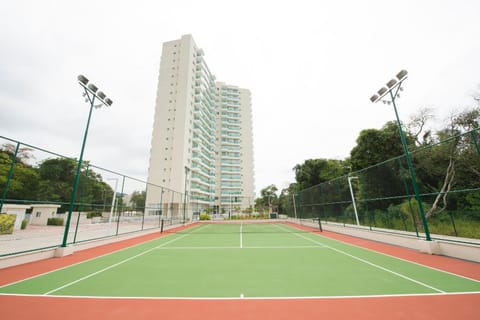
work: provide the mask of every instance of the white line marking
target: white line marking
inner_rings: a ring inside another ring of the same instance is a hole
[[[168,244],[183,238],[195,232],[195,230],[190,233],[188,233],[166,242],[158,246],[149,249],[138,254],[128,258],[95,272],[83,277],[76,280],[54,289],[47,292],[42,295],[49,295],[54,292],[56,292],[70,286],[92,277],[103,272],[111,269],[137,258],[153,251]],[[199,227],[197,230],[203,227]]]
[[[243,222],[241,222],[240,227],[240,248],[243,248]]]
[[[342,254],[350,257],[354,259],[382,270],[390,273],[407,280],[423,286],[427,288],[431,289],[440,293],[446,293],[446,292],[442,290],[432,286],[399,273],[381,266],[369,261],[353,255],[338,249],[325,245],[326,246],[325,247]],[[302,238],[312,242],[318,244],[324,245],[322,243],[304,236],[300,234],[296,233],[293,233],[296,235]],[[277,227],[281,228],[280,226]]]
[[[372,252],[392,258],[406,262],[426,268],[451,275],[469,280],[475,282],[480,282],[480,280],[476,279],[449,271],[441,269],[427,265],[414,261],[399,257],[382,252],[371,249],[350,243],[349,242],[327,237],[320,234],[316,233],[316,236],[321,238],[328,239],[329,241],[341,243],[353,247],[360,248],[360,249]],[[307,233],[315,234],[311,232]]]
[[[202,247],[198,246],[198,247],[193,246],[183,247],[156,247],[156,250],[216,250],[229,249],[227,250],[236,249],[313,249],[324,248],[325,246],[312,245],[310,246],[244,246],[240,247],[236,246],[232,247],[233,246],[216,246]]]
[[[292,300],[315,299],[351,299],[374,298],[408,297],[437,296],[475,295],[479,295],[480,291],[474,291],[472,292],[462,292],[440,293],[403,294],[392,294],[380,295],[376,294],[372,295],[342,296],[301,296],[257,297],[245,297],[242,299],[255,300]],[[50,296],[30,294],[10,294],[0,293],[0,296],[28,297],[45,298],[57,298],[64,299],[62,298],[81,299],[92,299],[99,300],[103,299],[132,300],[140,300],[144,299],[153,300],[238,300],[240,297],[166,297],[144,296],[136,296],[132,297],[126,296],[83,296],[61,295],[50,295]]]

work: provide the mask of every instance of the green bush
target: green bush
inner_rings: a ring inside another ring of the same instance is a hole
[[[87,219],[90,219],[94,217],[101,217],[102,215],[102,213],[100,212],[88,212],[87,215]]]
[[[4,213],[0,214],[0,234],[12,234],[13,232],[14,226],[16,219],[16,214],[2,214]]]
[[[47,225],[59,226],[63,226],[64,220],[63,218],[48,218],[47,223]]]
[[[199,217],[200,220],[211,220],[211,218],[209,214],[205,213],[201,213]]]
[[[25,219],[23,220],[22,221],[21,226],[21,230],[22,230],[26,229],[28,222],[29,221]]]

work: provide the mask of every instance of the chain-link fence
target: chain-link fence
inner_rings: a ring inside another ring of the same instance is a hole
[[[73,210],[69,213],[77,164],[77,160],[8,138],[0,136],[0,214],[0,257],[14,254],[67,245],[98,239],[123,235],[129,233],[165,227],[171,225],[184,223],[192,214],[189,199],[185,194],[160,186],[154,185],[132,177],[96,166],[88,161],[83,161],[80,173],[77,191],[73,203]],[[151,193],[158,192],[161,196],[154,206],[145,206],[147,189]]]
[[[409,168],[405,156],[400,156],[309,188],[301,191],[289,200],[289,216],[306,219],[319,219],[325,223],[335,222],[351,226],[366,226],[372,229],[392,230],[408,233],[423,238],[429,230],[433,238],[445,238],[449,236],[458,241],[469,241],[461,238],[473,238],[480,239],[480,151],[478,138],[479,128],[451,137],[440,142],[411,152],[412,168]],[[415,173],[419,191],[416,195],[412,185],[410,169]],[[417,199],[421,200],[421,207]]]

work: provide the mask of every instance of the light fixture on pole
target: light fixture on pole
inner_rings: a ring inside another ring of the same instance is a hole
[[[395,99],[399,96],[399,92],[403,90],[402,85],[403,81],[405,81],[408,76],[408,72],[406,70],[402,70],[396,75],[396,79],[392,79],[385,85],[388,87],[383,87],[375,94],[371,96],[370,101],[374,103],[381,101],[385,103],[393,105],[399,130],[400,136],[412,182],[412,186],[414,191],[418,206],[427,241],[431,241],[430,234],[420,194],[408,148],[406,140],[396,106]],[[385,98],[389,93],[389,97]]]
[[[83,95],[90,104],[89,112],[85,131],[82,144],[79,158],[77,164],[76,172],[69,206],[63,239],[61,247],[66,247],[67,245],[68,235],[72,213],[77,192],[79,181],[83,157],[84,150],[88,133],[89,126],[93,108],[94,107],[98,108],[104,105],[108,107],[112,105],[113,101],[111,99],[107,98],[105,94],[101,91],[97,93],[98,87],[93,84],[83,75],[79,75],[77,78],[79,84],[83,87],[84,91]],[[95,105],[96,99],[101,104]]]

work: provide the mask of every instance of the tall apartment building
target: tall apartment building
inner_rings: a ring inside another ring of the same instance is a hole
[[[207,210],[219,213],[242,210],[254,205],[253,149],[250,91],[217,81],[206,64],[203,50],[197,47],[191,35],[184,35],[180,39],[164,43],[161,60],[149,164],[147,195],[146,200],[147,212],[161,211],[164,215],[174,215],[179,213],[182,202],[189,203],[186,207],[187,216]],[[188,195],[182,199],[178,195],[170,201],[168,211],[164,206],[165,201],[163,197],[165,190],[172,190]]]

